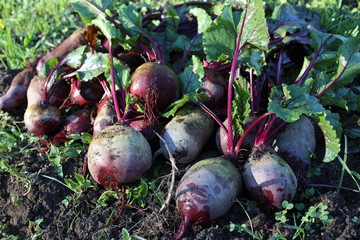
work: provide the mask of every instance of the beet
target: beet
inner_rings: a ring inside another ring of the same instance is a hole
[[[92,80],[84,82],[75,79],[75,80],[72,81],[71,86],[71,99],[74,104],[77,104],[83,106],[93,105],[100,101],[104,93],[103,87],[101,85],[97,80]]]
[[[295,195],[297,188],[297,180],[296,176],[288,164],[283,159],[278,156],[274,150],[268,147],[264,148],[265,149],[255,147],[250,155],[249,159],[245,164],[242,173],[244,184],[253,198],[266,213],[270,213],[283,209],[282,202],[285,200],[291,202]]]
[[[241,191],[242,185],[241,177],[238,170],[229,160],[226,156],[213,158],[203,160],[198,162],[188,169],[180,181],[175,194],[176,205],[178,210],[182,217],[182,220],[178,234],[174,239],[181,239],[191,225],[197,223],[206,224],[216,220],[226,214],[233,204],[235,199]]]
[[[141,133],[125,124],[116,124],[111,126],[108,126],[99,132],[92,140],[89,146],[87,154],[88,167],[91,175],[98,183],[106,187],[112,187],[117,188],[119,185],[133,182],[141,178],[150,168],[152,164],[152,152],[149,144]]]
[[[48,135],[54,133],[62,123],[62,118],[60,110],[56,107],[48,103],[39,103],[37,104],[33,104],[27,107],[25,112],[24,117],[25,126],[27,127],[28,131],[38,136]]]
[[[57,107],[59,107],[63,105],[64,101],[68,98],[70,91],[70,85],[63,80],[60,80],[53,85],[48,92],[48,102],[53,105]],[[46,81],[46,77],[35,76],[31,81],[31,82],[27,91],[27,98],[28,106],[32,105],[33,104],[39,103],[43,101],[44,89],[44,85]]]
[[[210,99],[203,102],[210,109],[218,109],[223,108],[226,102],[227,92],[227,84],[224,78],[218,73],[215,70],[211,69],[205,69],[205,74],[203,79],[202,80],[202,86],[200,90],[201,91],[208,93],[210,95]]]
[[[91,132],[92,129],[91,112],[89,109],[80,109],[67,117],[64,122],[64,127],[66,135],[75,134],[79,134],[85,132]]]
[[[0,97],[0,111],[10,111],[19,106],[26,103],[26,93],[30,83],[34,75],[34,68],[32,67],[27,67],[15,76],[12,81],[10,87],[7,91],[6,94]]]
[[[305,116],[301,116],[299,120],[295,122],[289,124],[284,127],[275,137],[273,143],[273,147],[278,153],[292,168],[295,173],[299,176],[305,176],[308,171],[310,167],[312,154],[315,152],[316,144],[315,128],[309,118]]]
[[[110,125],[113,125],[115,121],[115,115],[116,115],[114,107],[109,101],[110,100],[103,99],[98,106],[97,114],[94,120],[93,127],[93,136],[97,135],[101,130]]]
[[[152,62],[148,62],[143,64],[137,68],[130,78],[132,82],[130,88],[130,93],[136,97],[140,101],[147,104],[152,107],[160,111],[164,110],[173,102],[179,98],[179,94],[180,88],[178,80],[176,75],[173,70],[165,65],[160,64]]]
[[[210,115],[198,107],[191,106],[180,109],[173,118],[165,126],[161,134],[161,135],[165,142],[160,141],[160,149],[156,152],[163,154],[169,160],[169,154],[166,147],[167,146],[173,158],[179,163],[184,164],[189,163],[195,160],[207,142],[210,138],[212,134],[215,122]]]

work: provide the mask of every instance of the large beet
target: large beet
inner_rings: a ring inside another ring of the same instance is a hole
[[[167,159],[169,156],[166,146],[169,148],[170,153],[178,163],[185,164],[195,160],[212,134],[215,121],[204,111],[198,107],[187,107],[178,111],[171,121],[166,124],[161,135],[165,142],[160,141],[160,148],[157,152],[163,154]]]
[[[98,133],[92,140],[89,146],[87,155],[89,171],[93,178],[100,184],[107,187],[113,187],[117,188],[119,185],[129,183],[139,179],[150,169],[152,162],[152,152],[149,144],[142,134],[127,125],[121,124],[115,124],[117,125],[108,126]]]
[[[292,201],[297,189],[297,179],[294,173],[288,164],[276,154],[274,150],[270,148],[261,149],[255,147],[248,160],[245,164],[243,170],[242,175],[245,187],[249,190],[250,194],[265,212],[271,212],[283,209],[282,204],[283,200]]]
[[[178,80],[176,75],[173,70],[165,65],[159,64],[153,62],[149,62],[143,64],[137,68],[130,78],[132,82],[130,88],[130,93],[134,95],[141,102],[149,104],[152,108],[156,108],[160,111],[164,110],[167,107],[173,102],[179,98],[179,94],[180,88]]]
[[[242,187],[241,177],[238,169],[224,156],[222,157],[212,158],[204,160],[198,162],[188,169],[180,181],[175,194],[176,205],[179,212],[182,216],[182,222],[178,234],[174,239],[181,239],[191,225],[195,223],[209,223],[225,215],[232,206]]]
[[[273,147],[284,160],[286,160],[296,174],[301,176],[305,176],[310,166],[312,154],[315,152],[316,144],[315,130],[313,125],[311,121],[305,116],[301,116],[299,120],[293,123],[291,123],[285,126],[284,129],[275,136],[273,143]]]

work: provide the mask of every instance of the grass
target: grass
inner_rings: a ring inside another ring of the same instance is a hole
[[[70,7],[70,0],[0,0],[0,62],[5,68],[12,69],[19,69],[25,67],[27,63],[32,62],[56,46],[73,31],[81,26],[82,22]]]

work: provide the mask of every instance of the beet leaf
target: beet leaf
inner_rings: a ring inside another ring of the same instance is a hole
[[[274,87],[271,92],[269,101],[268,110],[270,112],[276,113],[278,117],[282,119],[287,122],[293,122],[299,119],[301,114],[309,115],[314,114],[318,114],[322,113],[325,109],[319,102],[319,100],[315,97],[310,95],[306,89],[302,87],[295,85],[289,85],[283,84],[280,86]]]
[[[324,136],[325,146],[325,155],[323,161],[325,162],[329,162],[335,159],[336,157],[339,153],[341,149],[340,146],[340,138],[342,130],[341,125],[339,121],[340,118],[338,114],[332,113],[330,111],[326,110],[322,114],[315,116],[317,115],[311,115],[310,117],[315,120],[322,131]]]

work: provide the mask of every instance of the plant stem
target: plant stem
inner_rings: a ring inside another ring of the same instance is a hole
[[[278,60],[276,75],[275,82],[275,86],[279,86],[281,83],[281,73],[282,59],[284,47],[282,46],[280,49]]]
[[[111,91],[113,99],[114,105],[115,110],[118,121],[120,121],[122,118],[123,117],[120,111],[120,107],[119,102],[117,97],[117,93],[115,83],[115,77],[113,59],[113,55],[111,39],[109,41],[109,49],[110,67],[111,86]],[[123,102],[124,98],[124,90],[121,85],[120,88],[120,98]]]
[[[68,56],[69,52],[66,52],[61,59],[56,65],[50,72],[46,79],[45,83],[44,84],[43,101],[45,103],[47,103],[49,98],[48,94],[47,89],[48,86],[47,86],[52,76],[57,69],[62,65],[63,65],[63,63],[66,57]]]
[[[196,104],[203,110],[213,118],[226,133],[228,129],[227,128],[223,123],[218,117],[218,116],[211,111],[207,106],[206,108],[206,105],[199,101],[192,101]]]
[[[350,60],[355,52],[355,51],[350,55],[349,59],[346,64],[343,68],[339,75],[321,92],[316,95],[317,98],[320,98],[321,97],[328,92],[333,85],[338,81],[347,68],[348,64],[350,61]]]
[[[300,78],[294,83],[299,86],[300,86],[305,79],[308,74],[312,68],[320,54],[320,53],[326,44],[333,36],[334,35],[330,35],[330,36],[326,38],[324,42],[323,42],[315,53],[314,56],[306,69]]]
[[[230,72],[228,87],[227,109],[227,118],[228,124],[227,133],[228,141],[227,150],[227,154],[234,156],[236,156],[234,149],[235,149],[234,144],[234,138],[232,130],[232,102],[233,88],[233,84],[235,76],[235,71],[237,67],[238,58],[241,50],[243,46],[248,42],[245,41],[242,45],[241,43],[242,35],[247,14],[247,7],[246,5],[244,12],[242,24],[237,38],[234,55],[232,61]]]
[[[252,129],[260,122],[267,117],[275,113],[268,112],[266,113],[265,113],[255,120],[244,132],[244,133],[239,140],[236,145],[234,149],[234,151],[236,154],[237,155],[245,139]]]

